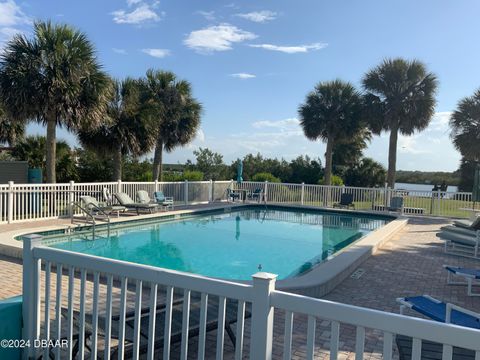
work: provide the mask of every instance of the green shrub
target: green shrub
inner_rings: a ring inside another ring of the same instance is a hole
[[[270,182],[275,183],[279,183],[281,182],[279,178],[276,177],[270,173],[265,172],[261,172],[256,174],[252,177],[252,181],[261,182],[267,181]]]
[[[340,186],[344,185],[342,178],[336,175],[332,175],[331,180],[331,185],[334,186]],[[317,184],[324,185],[324,178],[321,178]]]
[[[167,182],[178,181],[186,181],[184,180],[193,181],[202,181],[204,177],[204,174],[200,171],[193,171],[187,170],[182,173],[183,172],[163,172],[163,181]]]

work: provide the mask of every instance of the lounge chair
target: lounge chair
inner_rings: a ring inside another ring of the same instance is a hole
[[[135,202],[131,199],[129,195],[125,193],[116,193],[114,195],[118,202],[129,210],[135,210],[139,216],[139,210],[147,210],[151,213],[155,211],[158,207],[158,204],[152,203],[141,203]]]
[[[340,202],[333,205],[334,208],[348,208],[352,207],[354,210],[355,206],[353,202],[353,194],[349,193],[342,193],[341,195]]]
[[[480,234],[473,235],[469,235],[461,234],[451,231],[441,231],[435,235],[445,241],[444,251],[451,254],[475,258],[478,258],[480,254]]]
[[[158,192],[154,192],[154,194],[155,202],[163,207],[165,210],[169,208],[174,209],[174,198],[172,197],[166,197],[162,191],[156,191]]]
[[[480,216],[477,216],[474,221],[464,220],[456,220],[453,222],[454,226],[471,230],[480,230]]]
[[[476,236],[476,232],[479,230],[476,230],[464,227],[461,227],[453,225],[448,225],[440,228],[441,231],[451,232],[457,234],[469,236]]]
[[[250,192],[247,196],[248,199],[254,201],[260,202],[260,201],[264,200],[263,191],[264,190],[260,188],[256,188],[253,192]]]
[[[467,285],[467,292],[468,296],[480,296],[480,292],[474,293],[472,289],[473,283],[480,281],[480,269],[474,269],[458,267],[447,265],[442,266],[448,271],[447,280],[447,284],[458,285]],[[466,281],[455,281],[452,279],[452,275],[459,277],[463,277]],[[477,284],[480,285],[480,283]]]
[[[172,311],[170,344],[181,342],[182,338],[183,304],[183,297],[178,297],[172,303]],[[191,338],[198,336],[200,329],[200,308],[201,304],[200,297],[196,293],[192,293],[190,306],[189,327],[188,336]],[[158,302],[156,309],[156,323],[154,345],[156,351],[164,346],[164,331],[166,304],[162,302]],[[125,315],[125,333],[124,358],[131,358],[133,354],[133,344],[135,315],[135,311],[127,311]],[[225,330],[231,341],[234,347],[236,342],[236,337],[234,332],[231,327],[237,322],[237,312],[238,306],[236,301],[228,299],[226,304],[225,317]],[[140,355],[145,354],[148,349],[148,342],[152,340],[148,338],[150,307],[141,308],[140,315],[140,342],[139,351]],[[215,331],[218,327],[218,297],[213,296],[209,296],[207,309],[206,332]],[[117,338],[121,318],[119,314],[111,317],[111,334],[112,338]],[[99,333],[103,335],[105,331],[106,318],[100,316],[98,320]],[[110,359],[116,359],[118,356],[118,347],[112,347]],[[86,324],[92,324],[92,316],[86,313],[85,320]],[[246,309],[245,314],[246,319],[251,317],[251,312]],[[79,319],[79,313],[76,311],[73,312],[74,319]],[[104,351],[99,351],[98,357],[103,359]]]
[[[84,209],[88,211],[89,215],[93,217],[100,214],[108,216],[109,214],[117,212],[117,218],[120,212],[126,211],[126,207],[119,205],[106,205],[105,203],[101,203],[95,198],[91,196],[81,196],[80,199],[83,205]]]
[[[432,342],[433,341],[422,340],[421,345],[421,350],[420,359],[431,360],[443,360],[443,344]],[[402,335],[396,335],[396,343],[398,350],[400,360],[412,360],[412,346],[413,342],[411,337]],[[475,360],[475,351],[473,350],[465,349],[457,347],[453,347],[452,356],[452,360]]]
[[[476,313],[453,304],[443,302],[427,295],[420,296],[397,298],[397,301],[400,305],[400,314],[404,313],[405,308],[409,308],[431,319],[439,322],[448,323],[480,330],[480,314]],[[443,344],[423,340],[421,347],[421,359],[442,359],[443,349]],[[397,335],[396,342],[401,360],[412,359],[412,338],[407,336]],[[475,360],[475,351],[456,347],[454,346],[452,359],[459,360]]]
[[[404,203],[404,201],[402,197],[392,197],[390,201],[390,205],[387,208],[388,211],[391,211],[403,213]]]

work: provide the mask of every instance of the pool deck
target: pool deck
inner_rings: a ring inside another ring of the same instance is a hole
[[[466,286],[454,286],[446,284],[446,271],[442,268],[443,264],[478,268],[480,264],[478,260],[444,254],[442,244],[435,234],[441,226],[450,223],[448,219],[420,217],[409,217],[409,224],[373,255],[359,266],[365,272],[358,278],[349,277],[323,298],[329,300],[397,313],[399,308],[395,299],[402,296],[428,294],[435,297],[480,313],[480,298],[466,296]],[[21,261],[0,255],[0,299],[21,294],[22,274]],[[304,358],[306,353],[306,317],[296,315],[294,323],[293,359]],[[328,351],[330,331],[329,322],[320,320],[317,322],[316,341],[316,359],[328,359]],[[341,331],[339,359],[354,359],[355,332],[353,327],[342,325]],[[374,335],[374,331],[367,331],[365,347],[365,359],[381,359],[382,342],[380,338]],[[274,345],[274,358],[282,359],[283,339],[283,314],[279,312],[275,314]],[[207,335],[207,358],[214,358],[216,336],[214,330]],[[190,358],[196,358],[197,338],[189,340]],[[20,228],[26,224],[0,225],[0,233]],[[225,342],[225,358],[232,358],[233,348],[227,336]],[[178,343],[172,347],[172,358],[178,358],[180,347]],[[246,321],[246,335],[245,354],[248,354],[249,321]],[[45,222],[44,226],[49,226],[51,222]],[[67,288],[66,280],[62,285]]]

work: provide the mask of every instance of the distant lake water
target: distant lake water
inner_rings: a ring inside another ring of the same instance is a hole
[[[395,189],[401,189],[410,190],[415,191],[413,190],[422,191],[430,191],[433,189],[433,185],[427,184],[420,184],[400,183],[395,183]],[[458,190],[457,186],[451,186],[449,185],[447,189],[448,192],[457,192]],[[440,184],[437,185],[440,186]]]

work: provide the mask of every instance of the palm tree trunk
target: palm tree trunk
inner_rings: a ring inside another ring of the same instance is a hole
[[[122,180],[122,150],[120,145],[114,152],[113,158],[114,164],[113,179],[111,179],[115,181],[119,180]]]
[[[398,127],[393,127],[391,130],[389,142],[388,168],[387,179],[387,183],[388,187],[393,188],[395,184],[396,170],[397,147],[398,135]]]
[[[332,169],[332,161],[333,149],[334,141],[332,137],[329,137],[327,141],[327,145],[325,155],[325,177],[324,175],[325,182],[324,180],[325,185],[331,185]]]
[[[157,142],[155,149],[154,155],[153,166],[153,181],[158,180],[162,181],[163,179],[162,169],[163,161],[163,142],[160,138]]]
[[[56,183],[56,121],[55,116],[51,118],[47,119],[47,124],[46,147],[46,177],[47,183]]]

